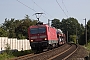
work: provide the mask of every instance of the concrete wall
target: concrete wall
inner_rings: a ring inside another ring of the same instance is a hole
[[[16,38],[12,38],[4,37],[0,37],[0,51],[5,50],[5,48],[7,45],[5,44],[9,44],[9,45],[11,49],[12,50],[17,49],[19,51],[23,50],[27,50],[31,49],[30,45],[29,40],[25,39],[21,39],[19,40]]]

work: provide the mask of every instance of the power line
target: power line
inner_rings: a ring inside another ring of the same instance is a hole
[[[44,18],[48,19],[48,18],[42,15]]]
[[[68,14],[69,14],[69,13],[63,1],[64,0],[62,0],[62,4],[63,4]]]
[[[22,1],[16,0],[17,1],[28,8],[31,10],[33,10],[35,12],[37,11],[33,9],[21,2]],[[49,19],[47,17],[43,16],[44,18]]]
[[[37,5],[40,9],[47,13],[48,15],[52,17],[50,14],[49,14],[42,8],[33,0],[32,1],[33,3]]]
[[[66,16],[68,17],[62,8],[57,0],[56,1],[57,3]]]
[[[17,1],[28,8],[34,11],[35,13],[36,11],[23,3],[18,0],[15,1]]]

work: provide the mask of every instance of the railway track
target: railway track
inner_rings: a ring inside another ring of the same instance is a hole
[[[68,58],[77,50],[77,46],[74,44],[64,44],[64,45],[59,47],[45,52],[38,54],[31,54],[19,57],[12,59],[13,60],[60,60],[64,59],[64,60]]]
[[[77,49],[77,45],[73,44],[70,45],[72,46],[68,48],[68,49],[61,53],[48,59],[49,60],[65,60],[69,58],[70,58],[71,55],[75,53]]]

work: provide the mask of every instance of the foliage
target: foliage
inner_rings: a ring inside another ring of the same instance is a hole
[[[7,55],[12,55],[12,51],[10,50],[10,46],[7,42],[5,49],[5,53],[9,54]]]
[[[87,37],[89,43],[90,41],[90,19],[87,23]]]
[[[85,34],[83,34],[80,36],[80,40],[78,41],[80,45],[84,45],[86,41],[85,40]]]
[[[10,45],[8,44],[7,43],[5,48],[6,50],[4,52],[3,51],[1,55],[0,53],[0,59],[3,60],[9,60],[9,59],[14,57],[11,50],[10,49]]]
[[[59,27],[60,29],[60,20],[59,19],[56,19],[52,20],[52,22],[51,26],[52,26],[58,29]]]
[[[0,27],[0,36],[2,37],[6,37],[8,34],[8,32],[4,30],[4,29]]]
[[[87,48],[90,52],[90,43],[89,41]]]
[[[83,45],[86,44],[86,41],[85,41],[85,29],[84,27],[83,24],[78,23],[78,20],[72,17],[66,19],[62,19],[61,23],[59,19],[54,19],[52,20],[52,26],[58,29],[61,29],[63,31],[63,33],[65,33],[67,35],[67,31],[68,31],[68,37],[69,39],[67,40],[71,41],[74,40],[74,42],[76,41],[75,39],[77,39],[79,44]],[[90,37],[89,36],[90,36],[90,20],[87,22],[87,41],[90,42]],[[76,35],[76,38],[74,38],[75,37],[74,35]],[[66,36],[67,37],[67,36]],[[74,38],[74,39],[73,38]]]
[[[24,51],[12,52],[13,55],[8,54],[5,52],[1,54],[0,55],[0,60],[10,60],[12,58],[25,55],[28,54],[33,53],[33,51],[31,50],[26,50]]]
[[[9,59],[15,57],[6,53],[2,53],[4,54],[0,54],[0,60],[11,60]]]
[[[80,37],[79,38],[80,34],[81,32],[82,34],[83,29],[81,29],[81,27],[84,28],[83,27],[79,25],[81,24],[79,24],[77,19],[73,18],[69,17],[71,18],[63,19],[62,19],[61,23],[60,20],[56,19],[55,18],[52,22],[52,26],[56,27],[57,29],[61,29],[67,36],[67,30],[68,32],[69,41],[72,41],[69,39],[73,39],[69,36],[71,35],[74,36],[72,35],[76,35],[76,32],[79,39]],[[75,41],[74,40],[74,42],[75,42]]]
[[[3,23],[3,26],[1,26],[2,27],[2,29],[6,31],[6,33],[2,31],[1,32],[3,32],[3,34],[4,34],[10,38],[26,39],[25,38],[28,38],[28,28],[29,26],[34,25],[36,24],[37,20],[31,20],[27,14],[24,19],[21,20],[16,20],[14,18],[11,18],[11,20],[8,19],[6,17],[5,22]],[[4,35],[1,35],[4,36]],[[8,33],[6,34],[6,33]],[[0,29],[1,30],[1,29]]]
[[[70,37],[71,39],[69,40],[73,42],[76,43],[76,38],[77,40],[76,35],[70,35]]]
[[[79,44],[83,45],[86,44],[86,39],[85,41],[86,36],[85,38],[86,31],[85,33],[85,28],[81,28],[83,29],[83,32],[81,31],[82,32],[80,37]],[[90,19],[87,23],[86,28],[87,26],[87,42],[90,42]]]
[[[35,25],[37,21],[38,20],[31,20],[27,14],[24,18],[24,19],[19,20],[15,20],[15,18],[7,19],[6,17],[5,21],[1,27],[0,25],[0,37],[4,37],[8,36],[10,38],[15,38],[22,39],[26,38],[24,39],[28,38],[28,27],[32,25]],[[63,32],[64,33],[67,35],[67,30],[68,32],[68,37],[69,39],[67,40],[71,41],[72,39],[72,37],[70,36],[77,35],[77,37],[79,44],[80,44],[84,45],[85,43],[85,28],[82,23],[81,25],[76,18],[70,17],[71,18],[63,19],[61,21],[58,19],[53,19],[52,22],[51,26],[52,26],[58,29],[61,29]],[[90,19],[87,23],[87,37],[89,43],[90,41],[90,36],[89,38],[90,34]]]
[[[65,34],[67,30],[69,33],[69,35],[75,35],[76,33],[76,28],[77,30],[77,34],[79,32],[80,28],[80,24],[79,24],[77,19],[73,18],[69,18],[67,19],[62,19],[61,24],[61,28]]]

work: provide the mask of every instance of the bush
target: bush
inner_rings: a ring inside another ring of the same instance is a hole
[[[13,57],[14,57],[11,50],[10,49],[10,45],[8,44],[7,43],[5,49],[7,50],[2,51],[2,53],[0,55],[0,60],[8,60]]]
[[[12,55],[12,51],[10,50],[10,46],[7,42],[5,49],[6,49],[5,52],[6,53],[9,55]]]
[[[10,55],[4,52],[5,53],[0,54],[0,60],[10,60],[8,59],[15,57],[12,55]]]

